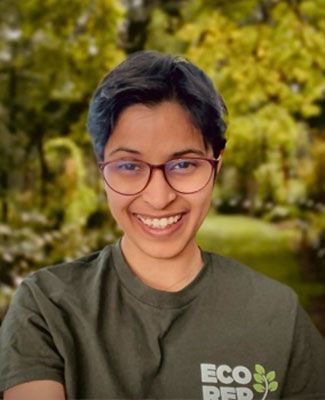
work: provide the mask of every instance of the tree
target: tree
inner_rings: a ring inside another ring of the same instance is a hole
[[[167,12],[159,8],[153,10],[146,47],[170,52],[183,54],[207,72],[226,100],[230,114],[229,139],[226,155],[226,166],[235,168],[237,176],[234,190],[242,200],[249,199],[253,209],[257,198],[265,203],[269,201],[279,203],[294,201],[305,193],[305,188],[298,182],[299,174],[299,157],[307,156],[309,152],[309,131],[305,120],[320,113],[319,102],[323,98],[325,83],[324,79],[325,65],[325,27],[321,9],[321,1],[303,0],[250,0],[246,2],[239,1],[235,2],[190,0],[186,2],[181,2],[179,15],[170,17]]]
[[[51,178],[44,151],[44,144],[50,137],[71,135],[80,146],[88,146],[85,131],[85,115],[91,94],[102,75],[123,58],[123,53],[117,46],[118,24],[123,15],[123,10],[115,0],[78,0],[71,2],[29,0],[22,3],[17,0],[3,0],[0,6],[0,58],[1,62],[0,79],[1,151],[2,159],[0,175],[1,182],[2,220],[7,221],[10,215],[8,207],[8,197],[17,201],[21,197],[20,192],[29,189],[33,184],[33,192],[37,189],[40,194],[39,200],[33,198],[33,205],[45,206],[47,198],[47,183]],[[20,190],[15,192],[13,188],[17,188],[17,181],[13,181],[12,176],[17,175],[17,170],[20,177]],[[32,163],[33,157],[37,157],[38,165]],[[36,179],[27,179],[31,174]]]

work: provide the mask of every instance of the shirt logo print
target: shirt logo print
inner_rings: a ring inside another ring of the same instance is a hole
[[[278,382],[275,380],[276,376],[276,372],[271,370],[267,372],[265,368],[260,364],[255,364],[255,369],[253,373],[246,367],[241,365],[232,368],[228,365],[224,364],[220,365],[201,363],[201,376],[203,400],[268,400],[270,392],[275,392],[278,388]]]
[[[278,386],[278,384],[276,380],[275,379],[276,375],[275,371],[271,371],[267,373],[266,374],[265,368],[261,365],[256,363],[255,368],[254,379],[256,383],[253,386],[253,387],[257,393],[263,393],[263,398],[262,396],[261,400],[266,400],[269,392],[273,392],[277,390]]]

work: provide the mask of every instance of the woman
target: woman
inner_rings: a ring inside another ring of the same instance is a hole
[[[147,399],[152,398],[169,399],[239,400],[293,398],[324,399],[325,346],[323,340],[299,305],[295,294],[288,288],[232,260],[201,250],[196,243],[195,236],[209,209],[215,179],[220,169],[225,142],[225,105],[205,74],[190,62],[153,52],[140,52],[131,56],[107,75],[96,90],[90,108],[88,125],[101,171],[110,210],[123,232],[121,240],[111,246],[73,262],[42,269],[28,277],[19,288],[3,324],[1,334],[0,389],[5,390],[5,399]]]

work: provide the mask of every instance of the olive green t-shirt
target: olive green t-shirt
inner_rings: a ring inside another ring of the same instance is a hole
[[[47,379],[63,382],[68,399],[195,399],[212,400],[325,399],[325,342],[300,306],[292,290],[234,261],[212,253],[202,252],[204,267],[193,282],[177,293],[158,291],[143,284],[130,270],[117,243],[76,261],[41,269],[24,280],[17,292],[1,327],[0,344],[0,391],[27,381]]]

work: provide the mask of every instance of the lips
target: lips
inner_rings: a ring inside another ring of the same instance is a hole
[[[169,235],[173,233],[179,229],[183,224],[183,217],[186,213],[182,212],[182,213],[169,214],[164,216],[159,217],[155,216],[151,216],[144,214],[133,214],[136,220],[144,232],[148,233],[152,235],[161,237],[163,235]]]
[[[171,216],[162,217],[162,218],[144,216],[144,215],[137,214],[136,217],[144,224],[152,228],[161,229],[163,229],[171,225],[176,223],[182,218],[182,214],[178,214]]]

